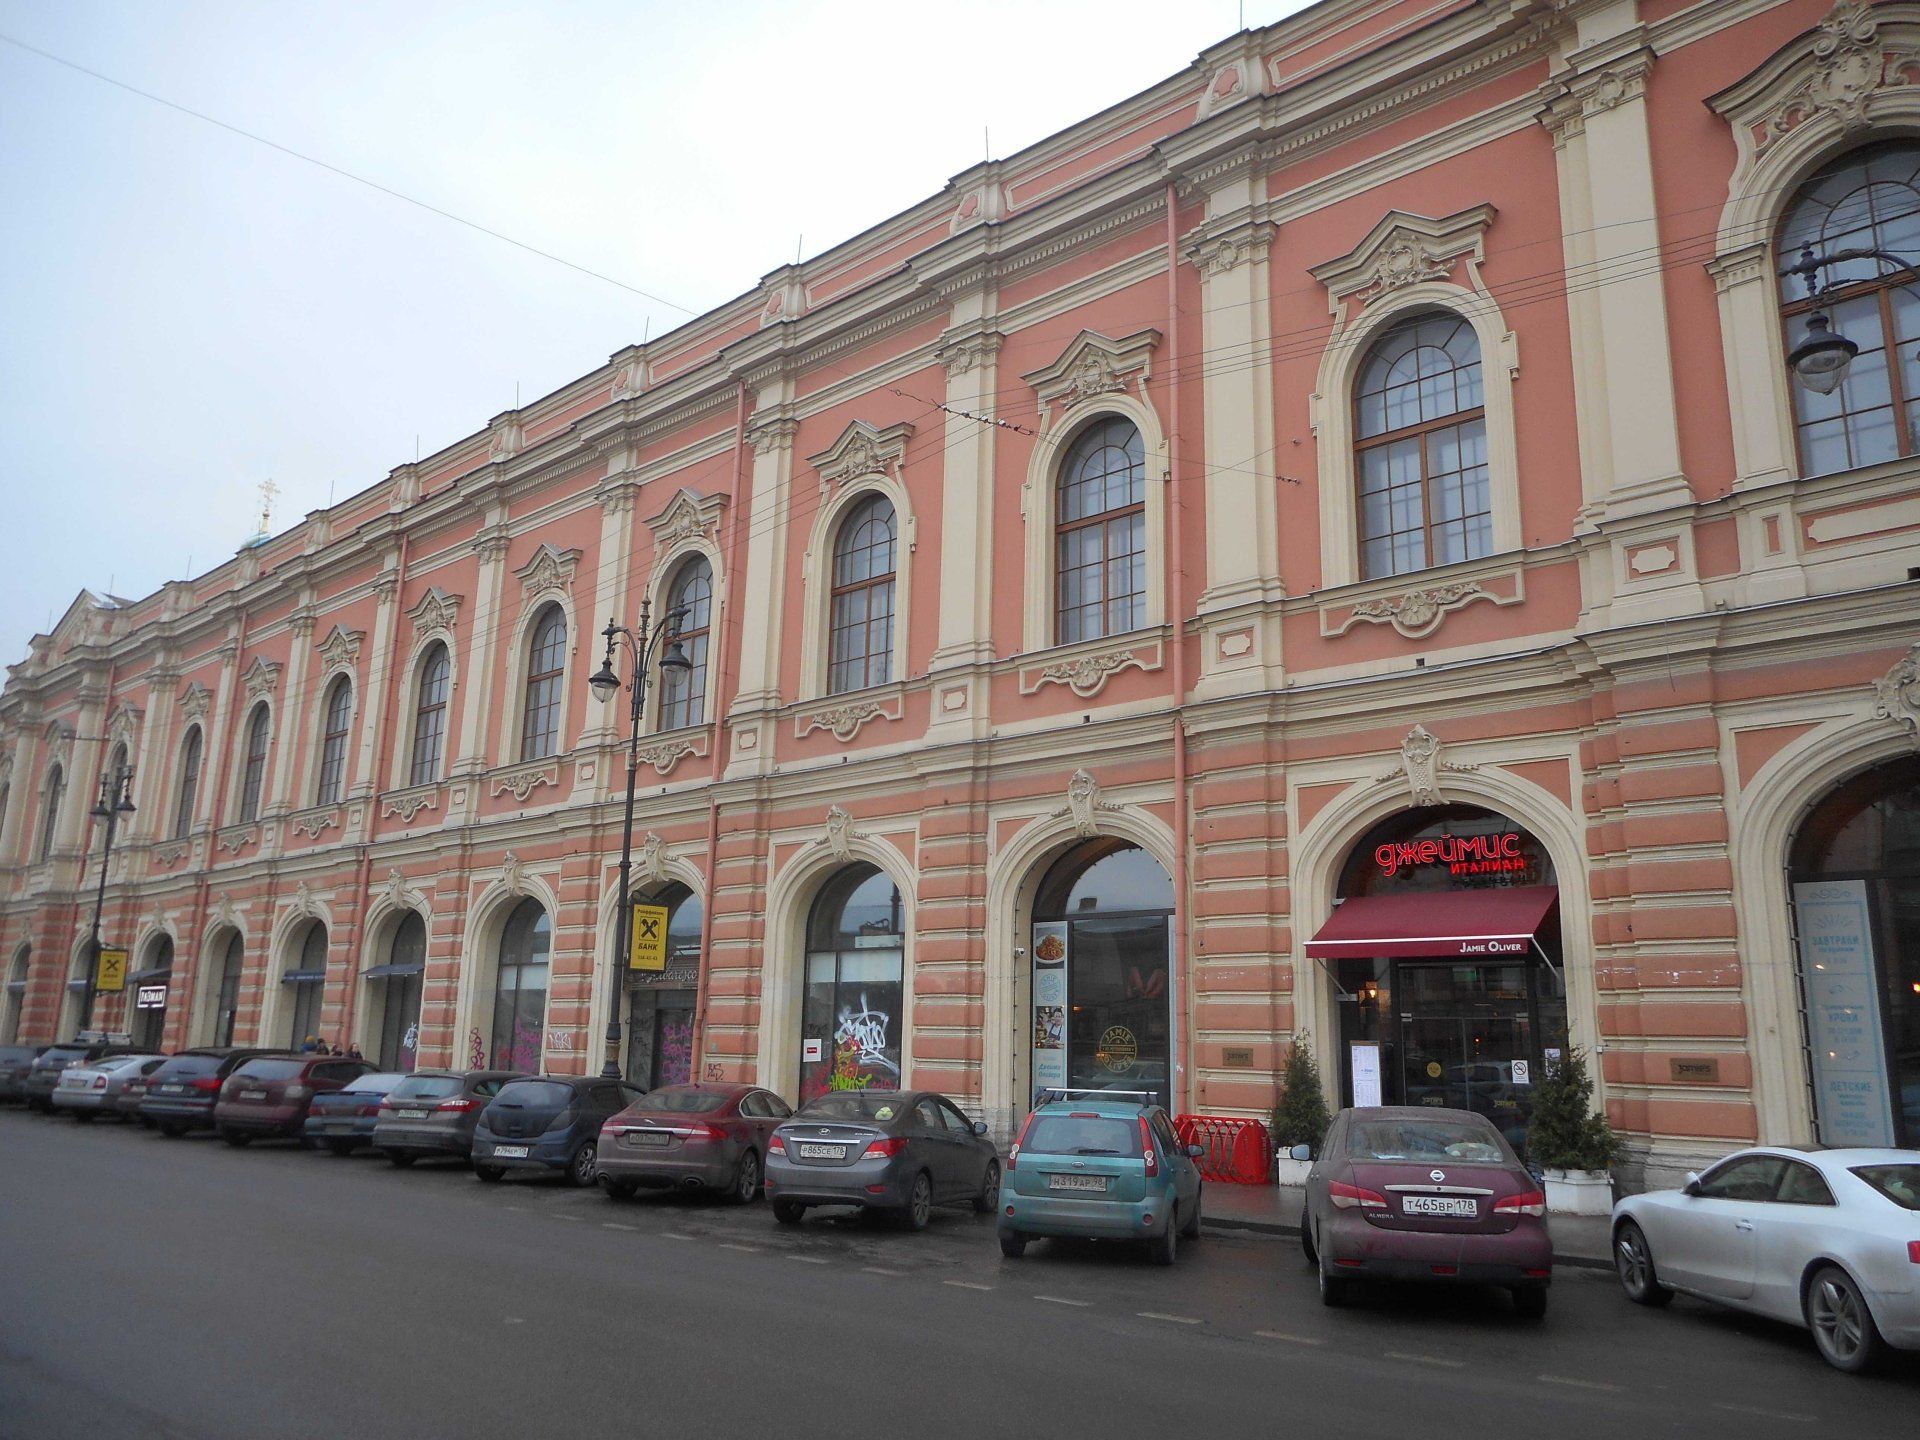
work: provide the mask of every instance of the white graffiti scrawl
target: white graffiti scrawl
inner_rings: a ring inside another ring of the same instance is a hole
[[[833,1037],[836,1048],[850,1042],[856,1047],[859,1061],[863,1066],[877,1068],[898,1075],[900,1067],[886,1056],[887,1036],[891,1017],[885,1012],[872,1009],[864,992],[860,998],[861,1009],[857,1013],[849,1007],[841,1009],[838,1026]]]

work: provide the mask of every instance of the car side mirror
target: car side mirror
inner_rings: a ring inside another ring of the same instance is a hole
[[[1314,1158],[1311,1146],[1303,1143],[1294,1145],[1288,1152],[1290,1159],[1297,1161],[1310,1161]]]
[[[983,1121],[974,1121],[971,1128],[973,1134],[978,1137],[985,1137],[989,1131],[988,1125]]]
[[[1683,1187],[1683,1194],[1692,1197],[1700,1196],[1701,1190],[1700,1175],[1690,1172]]]
[[[1206,1153],[1206,1147],[1198,1144],[1190,1144],[1185,1147],[1186,1155],[1196,1160],[1204,1157]]]

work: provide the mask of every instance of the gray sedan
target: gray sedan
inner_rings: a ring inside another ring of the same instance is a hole
[[[72,1114],[76,1120],[89,1121],[102,1114],[119,1119],[118,1102],[128,1080],[152,1075],[168,1058],[161,1055],[135,1054],[106,1057],[89,1064],[73,1066],[61,1073],[49,1101],[54,1110]]]
[[[810,1206],[850,1206],[896,1214],[913,1230],[925,1228],[935,1204],[969,1204],[983,1214],[997,1207],[1002,1169],[985,1124],[969,1121],[946,1097],[921,1091],[835,1091],[815,1098],[775,1131],[769,1143],[764,1183],[776,1218],[782,1224],[797,1224]]]

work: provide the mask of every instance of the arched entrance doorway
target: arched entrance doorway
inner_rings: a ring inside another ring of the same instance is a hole
[[[160,1048],[165,1026],[174,954],[173,938],[163,933],[154,940],[142,968],[128,978],[134,1007],[130,1028],[133,1045],[142,1051],[157,1052]]]
[[[1335,913],[1307,944],[1308,956],[1324,967],[1337,1003],[1342,1105],[1406,1104],[1463,1109],[1485,1114],[1519,1147],[1523,1147],[1537,1082],[1567,1045],[1567,1011],[1556,876],[1544,845],[1505,815],[1471,804],[1411,808],[1380,821],[1353,846],[1340,872]]]
[[[288,990],[289,1018],[285,1044],[298,1051],[310,1041],[318,1042],[327,963],[329,937],[325,922],[316,919],[309,922],[288,968],[282,973],[281,982]]]
[[[1829,1146],[1920,1146],[1920,757],[1878,766],[1844,783],[1807,815],[1791,847],[1790,872],[1809,1069],[1819,1141]]]
[[[539,901],[530,898],[521,900],[508,918],[501,934],[490,1018],[489,1065],[535,1075],[541,1070],[550,973],[551,919]]]
[[[0,1008],[4,1011],[0,1021],[0,1044],[13,1045],[18,1043],[25,1006],[31,955],[31,945],[23,943],[18,948],[7,974],[4,996],[0,996]]]
[[[364,972],[368,991],[367,1033],[374,1038],[374,1057],[382,1070],[409,1072],[417,1065],[420,1018],[428,935],[424,918],[410,910],[401,917],[390,938],[385,962]]]
[[[873,864],[859,863],[832,873],[817,895],[808,919],[802,1017],[799,1098],[802,1102],[833,1089],[894,1089],[902,1083],[903,1063],[905,928],[901,897],[891,878]]]
[[[1174,899],[1171,877],[1152,855],[1131,842],[1103,836],[1076,845],[1055,861],[1041,882],[1034,901],[1030,953],[1032,969],[1031,1073],[1033,1094],[1055,1088],[1146,1092],[1171,1109],[1173,984],[1170,939]]]
[[[693,1077],[693,1034],[704,911],[701,902],[686,885],[673,881],[637,903],[666,910],[664,968],[655,971],[626,968],[628,995],[626,1078],[648,1089],[689,1082]]]

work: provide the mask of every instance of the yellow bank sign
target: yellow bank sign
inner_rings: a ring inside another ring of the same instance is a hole
[[[632,908],[630,955],[629,966],[633,971],[660,972],[666,969],[668,907],[635,903]]]
[[[98,952],[98,959],[95,984],[96,991],[102,993],[119,993],[125,990],[129,954],[126,949],[103,947]]]

